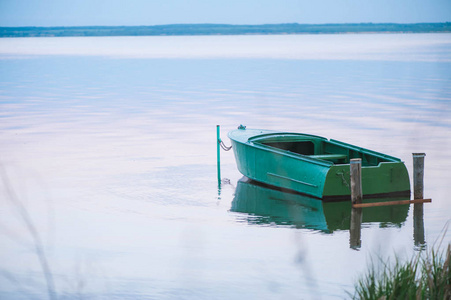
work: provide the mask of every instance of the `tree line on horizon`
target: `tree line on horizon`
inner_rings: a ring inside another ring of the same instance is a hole
[[[296,23],[278,24],[250,25],[206,24],[179,24],[147,26],[87,26],[65,27],[0,27],[0,37],[56,37],[79,36],[152,36],[175,35],[233,35],[256,34],[327,34],[350,33],[420,33],[443,32],[451,32],[451,22],[443,23],[418,23],[414,24],[380,23],[338,24],[300,24]]]

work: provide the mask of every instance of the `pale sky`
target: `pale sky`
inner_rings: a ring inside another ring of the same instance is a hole
[[[297,23],[314,23],[318,24],[331,23],[359,23],[363,22],[384,23],[411,23],[434,22],[451,22],[451,0],[226,0],[70,0],[0,0],[0,26],[43,26],[138,25],[151,25],[193,23],[252,24]]]

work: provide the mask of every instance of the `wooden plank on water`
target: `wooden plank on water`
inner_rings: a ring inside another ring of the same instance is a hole
[[[353,204],[354,209],[355,208],[374,207],[381,206],[400,205],[410,204],[421,203],[428,203],[432,202],[432,199],[416,199],[412,200],[407,200],[391,201],[381,202],[367,203]]]

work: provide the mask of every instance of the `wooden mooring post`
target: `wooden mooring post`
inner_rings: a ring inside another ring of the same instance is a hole
[[[423,199],[424,195],[424,157],[427,155],[424,153],[413,153],[413,175],[414,195],[414,199]],[[420,247],[425,245],[424,225],[423,210],[423,203],[415,203],[413,215],[414,215],[414,242],[415,246]]]
[[[350,164],[350,171],[351,193],[351,197],[352,205],[361,204],[363,198],[361,176],[361,158],[357,159],[351,159]],[[361,247],[361,234],[362,212],[362,208],[356,208],[352,207],[351,213],[350,232],[350,248],[357,250]]]
[[[350,174],[351,198],[352,204],[358,204],[362,203],[363,194],[362,193],[361,171],[361,160],[362,159],[359,158],[355,159],[351,159],[350,162]]]
[[[413,153],[413,172],[414,194],[414,199],[423,199],[424,181],[424,157],[427,155],[424,153]]]

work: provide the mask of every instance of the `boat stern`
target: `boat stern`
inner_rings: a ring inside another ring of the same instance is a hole
[[[410,197],[410,182],[408,172],[403,162],[382,162],[376,166],[362,166],[362,186],[363,196],[367,198],[385,197],[392,196],[390,197],[401,196]],[[328,200],[333,200],[346,199],[350,198],[350,168],[348,163],[344,165],[335,165],[330,168],[326,178],[323,193],[323,199]]]

